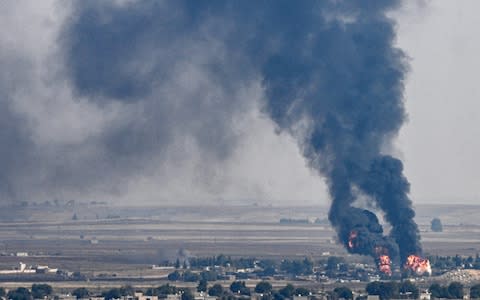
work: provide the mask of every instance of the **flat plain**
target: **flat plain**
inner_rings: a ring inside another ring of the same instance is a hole
[[[349,254],[336,242],[335,233],[327,221],[327,207],[267,207],[255,206],[221,207],[110,207],[106,205],[75,205],[12,207],[2,209],[0,228],[0,269],[11,269],[21,261],[29,265],[46,265],[68,271],[97,276],[101,275],[154,281],[165,277],[168,271],[152,269],[152,265],[156,265],[168,260],[173,262],[178,256],[203,257],[222,254],[235,257],[249,257],[278,259],[307,257],[317,259],[331,255],[347,256],[350,260],[369,261],[369,258]],[[474,255],[480,251],[480,223],[476,217],[480,212],[480,206],[418,206],[417,211],[417,220],[419,224],[425,254],[443,255]],[[431,232],[429,223],[433,217],[439,217],[444,224],[444,232]],[[308,223],[279,223],[281,218],[292,220],[309,220]],[[20,252],[26,252],[29,256],[17,257]]]

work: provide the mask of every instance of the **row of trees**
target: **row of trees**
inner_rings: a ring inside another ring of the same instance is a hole
[[[262,281],[257,284],[254,289],[255,293],[263,294],[263,299],[273,299],[280,300],[290,298],[295,295],[302,296],[306,296],[311,294],[311,291],[309,289],[302,287],[296,287],[291,284],[288,284],[284,287],[278,290],[274,290],[271,284],[266,281]],[[215,284],[208,289],[208,294],[211,296],[220,297],[224,298],[232,295],[251,296],[251,290],[246,285],[244,281],[233,281],[228,290],[219,284]],[[197,290],[206,292],[207,290],[205,285],[199,284]]]
[[[51,286],[46,284],[33,284],[31,289],[21,287],[11,290],[7,294],[4,288],[0,288],[0,297],[15,300],[22,300],[43,299],[52,295],[53,290]],[[235,295],[249,296],[252,292],[246,285],[244,281],[233,281],[228,290],[219,284],[215,284],[208,289],[207,281],[202,280],[197,287],[197,291],[202,292],[208,292],[209,296],[224,297],[228,298]],[[269,282],[263,281],[255,285],[254,292],[263,294],[265,299],[281,299],[290,298],[294,295],[300,295],[305,296],[310,294],[310,290],[302,287],[295,288],[293,285],[289,284],[277,291],[273,290],[272,286]],[[158,296],[163,297],[173,294],[182,294],[182,300],[193,300],[194,296],[191,290],[187,288],[178,288],[168,284],[154,288],[150,288],[144,293],[148,296]],[[108,300],[117,299],[126,296],[133,296],[136,290],[131,286],[123,286],[119,288],[113,288],[102,292],[101,296]],[[74,290],[71,294],[79,298],[86,298],[92,295],[88,289],[82,287]]]
[[[217,257],[190,259],[190,269],[229,265],[230,263],[234,264],[237,268],[248,268],[255,269],[254,273],[260,276],[272,276],[280,272],[296,276],[303,275],[309,275],[313,274],[314,263],[311,259],[307,258],[300,260],[292,260],[286,259],[279,262],[272,260],[240,259],[234,260],[225,256],[221,255]],[[216,271],[203,271],[200,273],[194,273],[189,270],[182,271],[181,268],[187,269],[186,264],[178,261],[174,264],[178,269],[168,275],[168,279],[172,281],[179,281],[194,282],[205,279],[211,282],[222,278]],[[333,274],[336,272],[346,272],[349,270],[348,265],[342,257],[331,256],[327,259],[318,262],[328,274]]]
[[[392,299],[394,298],[399,299],[401,298],[416,299],[418,298],[420,293],[418,287],[410,281],[403,281],[399,283],[394,281],[384,282],[377,281],[367,284],[366,288],[366,292],[370,295],[378,295],[381,300]]]
[[[189,258],[188,265],[184,260],[183,265],[178,259],[175,264],[178,270],[182,268],[186,268],[198,269],[215,266],[232,267],[242,269],[250,268],[255,269],[254,273],[260,276],[272,276],[279,273],[285,273],[296,276],[313,274],[313,270],[314,266],[324,273],[329,277],[338,277],[338,273],[354,272],[358,276],[358,272],[362,273],[362,270],[356,270],[341,257],[332,256],[315,262],[308,258],[297,260],[292,260],[286,259],[281,261],[269,260],[258,260],[254,258],[242,258],[236,259],[223,255],[203,258]],[[428,257],[434,270],[444,271],[459,268],[480,269],[480,254],[474,256],[463,257],[458,255],[454,256],[430,256]],[[208,274],[200,274],[200,276],[190,273],[181,273],[181,270],[171,274],[171,280],[175,281],[180,280],[194,282],[204,278],[207,275],[213,279],[206,279],[210,281],[221,279],[213,270]]]
[[[438,269],[442,270],[463,267],[469,269],[480,269],[480,256],[478,253],[474,258],[473,256],[463,257],[458,255],[452,256],[429,256],[428,258],[430,261],[433,268],[438,270]]]
[[[369,295],[378,295],[381,300],[396,299],[419,299],[419,288],[413,283],[409,281],[395,282],[396,281],[384,282],[377,281],[367,284],[366,291]],[[243,296],[247,297],[251,295],[252,291],[248,286],[247,288],[245,281],[235,281],[230,284],[229,288],[225,288],[220,284],[216,283],[208,288],[208,281],[204,280],[200,280],[196,290],[199,292],[205,292],[212,296],[219,297],[223,299],[232,299]],[[264,295],[262,299],[269,300],[269,299],[280,300],[291,298],[295,295],[302,296],[312,295],[310,290],[304,287],[296,287],[292,284],[288,284],[284,287],[275,291],[269,281],[261,281],[253,288],[253,292]],[[0,297],[15,300],[22,300],[43,299],[52,295],[53,290],[51,286],[47,284],[33,284],[30,289],[23,287],[11,290],[7,294],[4,288],[0,288]],[[438,299],[442,298],[451,299],[462,299],[464,295],[464,286],[458,282],[452,282],[448,285],[441,285],[437,283],[432,284],[429,288],[432,298]],[[154,296],[165,297],[172,294],[180,294],[183,300],[193,300],[194,296],[191,290],[187,288],[178,288],[172,285],[166,284],[155,288],[150,288],[144,292],[147,296]],[[123,296],[133,296],[136,290],[131,286],[123,286],[119,288],[114,288],[105,291],[100,295],[107,300],[117,299]],[[338,287],[329,293],[331,299],[342,299],[353,300],[353,292],[347,287]],[[85,288],[77,288],[71,293],[78,298],[85,298],[92,296],[89,290]],[[470,287],[470,299],[480,299],[480,284]]]
[[[416,285],[408,280],[399,283],[394,281],[386,282],[375,281],[368,284],[367,283],[366,290],[369,295],[378,295],[382,300],[387,299],[418,299],[420,295],[420,291]],[[448,285],[442,285],[435,283],[430,286],[429,291],[432,297],[438,299],[442,298],[447,299],[462,299],[464,295],[464,286],[459,282],[453,282]],[[470,298],[475,299],[480,297],[480,284],[471,287],[470,292]]]
[[[277,270],[296,275],[307,275],[313,273],[314,262],[307,258],[300,260],[283,260],[279,263],[273,260],[258,260],[254,258],[243,258],[235,259],[222,255],[216,257],[198,258],[189,258],[187,263],[186,259],[182,264],[178,258],[174,265],[177,269],[184,268],[184,269],[191,268],[201,268],[217,266],[240,268],[241,269],[254,268],[258,267],[268,273],[275,274]],[[327,263],[323,261],[319,263]]]
[[[346,274],[362,280],[367,280],[365,273],[366,269],[357,268],[345,261],[343,257],[330,256],[326,258],[315,261],[308,258],[293,260],[286,259],[281,261],[250,258],[234,258],[223,255],[204,258],[191,258],[182,262],[178,259],[173,265],[177,268],[177,272],[172,273],[170,278],[174,281],[180,280],[184,281],[195,282],[202,279],[206,276],[210,277],[209,281],[220,280],[221,276],[214,271],[209,271],[210,273],[196,274],[189,273],[187,270],[192,269],[202,269],[216,266],[237,268],[238,269],[254,269],[253,273],[261,277],[265,276],[269,277],[279,273],[293,275],[293,276],[313,274],[314,267],[319,271],[331,278],[338,278],[341,273]],[[480,254],[474,256],[442,256],[434,255],[426,257],[430,260],[433,269],[438,273],[440,273],[457,268],[480,269]],[[243,278],[239,273],[237,279],[247,279],[246,274]],[[165,265],[172,265],[172,262],[165,262]],[[185,269],[182,273],[181,267]]]
[[[204,292],[212,296],[229,299],[236,296],[251,296],[252,290],[247,287],[245,281],[235,281],[230,284],[229,288],[225,288],[220,284],[217,283],[209,287],[207,281],[201,280],[196,289],[199,292]],[[285,287],[278,290],[274,290],[271,284],[266,281],[261,281],[252,289],[256,293],[262,294],[264,299],[275,299],[280,300],[290,298],[294,295],[306,296],[312,294],[309,289],[302,287],[296,287],[289,283]],[[150,288],[145,291],[145,295],[152,296],[166,297],[167,295],[178,294],[182,294],[182,300],[189,300],[194,298],[191,290],[187,288],[178,288],[174,285],[167,284],[154,288]],[[130,286],[118,288],[114,288],[103,292],[102,295],[107,300],[115,299],[124,296],[133,295],[135,290]],[[84,298],[90,295],[89,291],[84,288],[80,288],[71,293],[79,298]],[[337,298],[353,299],[352,292],[346,288],[342,288],[337,291],[339,295],[350,295],[350,298],[343,296]]]
[[[211,296],[218,297],[222,299],[236,299],[236,297],[249,297],[253,291],[248,287],[247,288],[245,281],[235,281],[230,284],[229,288],[225,288],[220,284],[217,283],[208,288],[208,281],[201,280],[197,287],[197,292],[204,292]],[[267,300],[279,300],[290,299],[294,296],[307,296],[313,294],[310,289],[303,287],[296,287],[292,284],[288,284],[282,288],[275,291],[270,283],[266,281],[260,281],[253,289],[254,292],[262,295],[262,299]],[[193,295],[189,289],[182,288],[178,288],[169,284],[165,284],[156,288],[150,288],[144,293],[149,296],[155,296],[164,297],[170,294],[182,294],[182,300],[188,300],[193,299]],[[331,299],[342,299],[353,300],[353,293],[348,287],[336,287],[331,293]],[[103,294],[106,300],[110,300],[114,298],[118,298],[118,294],[115,294],[115,297],[110,297],[112,294],[111,290]]]
[[[207,257],[190,257],[187,259],[185,258],[182,263],[178,258],[173,265],[178,269],[182,267],[185,268],[189,267],[194,268],[202,268],[212,266],[234,267],[239,268],[250,268],[254,267],[258,260],[254,258],[235,258],[221,254],[217,256]]]
[[[398,283],[394,281],[388,282],[373,282],[366,285],[366,292],[370,295],[378,295],[382,300],[393,299],[419,299],[419,288],[413,283],[409,281],[405,281]],[[447,285],[441,285],[437,283],[432,284],[429,289],[432,298],[438,299],[442,298],[447,299],[463,299],[464,295],[464,286],[459,282],[452,282]],[[470,287],[470,299],[480,299],[480,284]]]
[[[10,290],[7,294],[4,288],[0,288],[0,297],[15,300],[22,300],[41,299],[51,295],[53,291],[52,286],[45,284],[33,284],[30,289],[24,287],[20,287],[16,289]]]
[[[453,282],[448,285],[449,286],[444,286],[437,283],[432,284],[429,289],[429,293],[430,292],[432,297],[435,298],[459,299],[463,299],[464,293],[464,287],[461,283],[457,282]],[[474,298],[479,298],[477,297],[471,297]]]

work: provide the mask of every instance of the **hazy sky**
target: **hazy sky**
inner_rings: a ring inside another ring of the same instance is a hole
[[[404,159],[407,174],[412,184],[412,196],[415,202],[422,203],[478,203],[480,196],[478,185],[480,174],[480,162],[477,155],[480,151],[480,117],[479,106],[480,86],[478,82],[480,43],[478,36],[480,22],[475,13],[480,7],[479,1],[427,1],[424,7],[410,6],[400,13],[399,20],[398,43],[411,57],[411,70],[406,88],[406,102],[410,120],[405,124],[398,142],[398,147]]]
[[[219,82],[237,79],[213,75],[205,65],[212,61],[237,59],[241,66],[241,58],[229,57],[226,48],[207,35],[200,40],[175,38],[168,40],[168,46],[156,53],[139,52],[140,60],[132,60],[130,66],[143,70],[138,81],[129,86],[131,92],[143,88],[142,78],[154,73],[162,78],[151,85],[149,94],[135,94],[142,102],[111,101],[123,87],[107,81],[111,85],[100,93],[78,92],[69,78],[72,67],[83,70],[82,55],[88,55],[88,49],[78,49],[67,25],[75,15],[75,10],[63,1],[0,1],[0,149],[2,168],[0,175],[0,197],[5,201],[25,200],[42,201],[49,199],[110,200],[125,204],[142,203],[177,204],[182,203],[205,204],[254,203],[280,205],[290,204],[307,205],[329,203],[322,177],[308,168],[293,138],[285,133],[277,134],[273,122],[259,110],[263,93],[260,79],[254,76],[240,83],[241,87],[234,90]],[[410,58],[411,69],[407,77],[405,98],[409,118],[396,142],[395,155],[404,160],[406,173],[411,183],[411,195],[414,203],[475,203],[480,197],[477,186],[480,166],[475,154],[480,151],[477,98],[480,94],[476,71],[480,69],[478,29],[480,22],[476,15],[480,5],[478,1],[438,1],[411,2],[392,14],[398,22],[398,46],[406,51]],[[123,69],[111,70],[112,77],[121,82]],[[222,100],[226,97],[242,100],[234,107]],[[193,107],[189,104],[192,97],[208,99]],[[157,55],[174,58],[174,65],[168,58],[156,65]],[[77,85],[87,84],[89,79],[77,76]],[[109,52],[100,54],[98,59],[114,59]],[[116,1],[119,6],[128,5],[130,1]],[[67,56],[73,54],[78,56],[74,61]],[[176,53],[179,45],[185,52]],[[197,128],[209,128],[205,133]],[[219,34],[229,34],[227,29]]]

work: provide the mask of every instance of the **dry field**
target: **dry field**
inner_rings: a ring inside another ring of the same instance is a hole
[[[52,210],[39,208],[17,211],[17,218],[11,212],[6,221],[0,224],[0,269],[10,269],[21,261],[30,265],[45,265],[71,271],[79,271],[88,275],[114,274],[129,281],[141,278],[150,286],[160,282],[169,271],[151,269],[151,265],[176,258],[180,249],[192,256],[209,256],[222,254],[240,257],[275,258],[302,258],[306,256],[316,259],[326,255],[348,255],[335,241],[335,233],[328,224],[279,224],[280,218],[317,218],[325,219],[326,208],[276,208],[254,207],[220,208],[151,208],[145,209],[93,207],[69,207]],[[461,209],[435,209],[426,207],[418,209],[418,217],[425,253],[444,255],[474,255],[480,251],[480,227],[473,216],[480,212],[480,207],[464,207],[465,217],[460,219]],[[430,232],[428,223],[435,215],[444,220],[444,233]],[[14,257],[9,253],[28,252],[29,257]],[[369,260],[358,256],[349,256],[350,260]],[[78,220],[71,220],[74,213],[78,215]],[[90,286],[97,286],[99,282],[90,282]],[[452,220],[462,220],[455,224]],[[65,285],[76,283],[61,283]]]

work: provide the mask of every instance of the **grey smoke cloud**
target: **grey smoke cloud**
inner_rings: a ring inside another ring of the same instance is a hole
[[[145,1],[117,2],[80,1],[64,6],[55,1],[50,8],[63,9],[65,14],[57,27],[43,23],[55,48],[40,55],[32,43],[30,51],[16,53],[17,44],[4,49],[6,60],[14,66],[3,71],[5,119],[12,127],[2,138],[4,146],[14,142],[15,148],[6,146],[5,158],[16,161],[2,170],[4,197],[12,199],[38,197],[37,192],[71,195],[108,195],[112,198],[127,194],[138,178],[152,177],[162,187],[168,187],[169,178],[183,178],[185,172],[193,186],[200,186],[210,195],[224,195],[229,184],[238,184],[238,179],[225,177],[225,170],[250,132],[245,121],[260,110],[272,120],[263,123],[294,138],[311,168],[325,177],[332,203],[329,218],[344,243],[353,229],[362,229],[361,236],[370,247],[361,251],[375,256],[377,246],[392,249],[375,219],[354,206],[358,197],[364,197],[384,211],[393,228],[391,235],[398,245],[402,263],[409,254],[422,252],[409,196],[409,185],[404,175],[401,161],[384,153],[406,118],[403,97],[405,75],[408,68],[404,53],[394,46],[396,36],[394,22],[387,14],[398,6],[398,1],[300,1],[264,1],[254,2],[214,1]],[[263,187],[254,187],[249,195],[262,198]],[[179,187],[192,191],[191,197],[195,197],[195,189],[181,182]]]
[[[259,103],[263,93],[259,77],[241,55],[228,54],[223,40],[235,28],[224,18],[210,18],[197,27],[191,26],[188,34],[175,34],[170,31],[187,18],[170,16],[174,26],[160,31],[148,30],[165,20],[153,20],[149,27],[137,28],[135,44],[128,40],[131,20],[144,18],[149,8],[134,2],[79,2],[73,5],[52,1],[41,2],[19,1],[16,6],[3,2],[0,58],[3,67],[0,72],[2,128],[0,137],[2,144],[1,201],[42,201],[54,198],[109,199],[122,203],[192,204],[207,201],[249,201],[284,202],[293,198],[309,198],[323,191],[314,174],[305,169],[303,161],[290,136],[274,134],[272,122],[259,113]],[[184,10],[173,2],[167,7],[158,7],[156,13],[168,16],[174,8],[180,13]],[[82,43],[82,37],[98,34],[96,43]],[[111,40],[110,31],[118,31],[118,41],[108,45],[101,45]],[[277,175],[288,171],[297,179],[290,181]],[[131,82],[130,92],[120,96],[123,87]],[[265,147],[280,149],[276,151],[264,151]],[[259,163],[269,165],[268,169],[258,167]],[[90,72],[82,79],[82,70]],[[295,191],[292,185],[304,187]],[[97,47],[104,47],[104,55]],[[27,27],[24,18],[30,19]],[[283,159],[288,152],[289,160]]]

